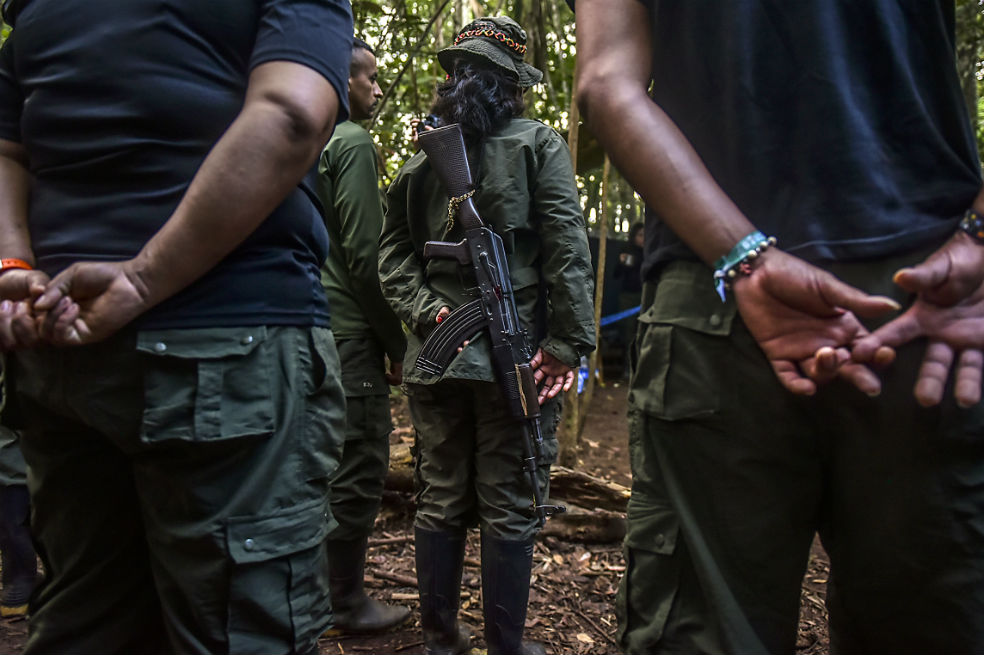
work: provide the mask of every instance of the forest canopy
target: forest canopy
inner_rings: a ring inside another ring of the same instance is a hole
[[[459,28],[478,17],[505,14],[517,19],[528,32],[527,60],[545,73],[544,82],[529,91],[527,114],[550,125],[566,137],[569,130],[576,52],[573,14],[563,0],[353,0],[355,34],[368,42],[377,52],[380,85],[385,94],[372,121],[372,131],[380,153],[382,184],[386,185],[405,160],[414,152],[409,136],[410,119],[427,115],[436,85],[446,76],[436,61],[436,52],[450,43]],[[984,150],[984,0],[955,0],[957,67],[981,154]],[[592,232],[600,226],[603,155],[591,137],[582,129],[578,140],[577,167],[585,215]],[[608,231],[623,234],[642,216],[641,204],[621,177],[612,171],[608,195]],[[5,40],[11,28],[3,23],[0,40]]]

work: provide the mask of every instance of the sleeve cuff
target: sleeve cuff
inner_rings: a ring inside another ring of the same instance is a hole
[[[580,354],[576,349],[565,342],[553,337],[549,337],[540,344],[543,351],[551,355],[572,369],[577,369],[580,365]]]
[[[418,294],[412,317],[413,325],[410,326],[413,331],[419,335],[424,335],[430,332],[429,328],[436,326],[436,317],[441,308],[445,306],[453,307],[451,303],[437,296],[431,292],[425,286]]]

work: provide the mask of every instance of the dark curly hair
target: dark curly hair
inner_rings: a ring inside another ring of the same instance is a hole
[[[499,69],[459,59],[455,62],[453,74],[437,87],[437,97],[430,112],[438,116],[442,125],[460,123],[466,142],[478,143],[502,127],[511,119],[522,115],[526,107],[518,82]]]

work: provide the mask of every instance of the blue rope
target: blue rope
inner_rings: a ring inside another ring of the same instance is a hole
[[[640,312],[642,306],[638,306],[601,318],[600,322],[600,326],[603,327],[629,317],[634,315]]]

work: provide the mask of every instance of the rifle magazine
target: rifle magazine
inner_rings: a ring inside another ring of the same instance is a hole
[[[415,363],[416,368],[428,374],[442,374],[453,359],[462,343],[472,337],[487,325],[488,319],[481,299],[475,299],[456,309],[427,337],[422,346]]]

